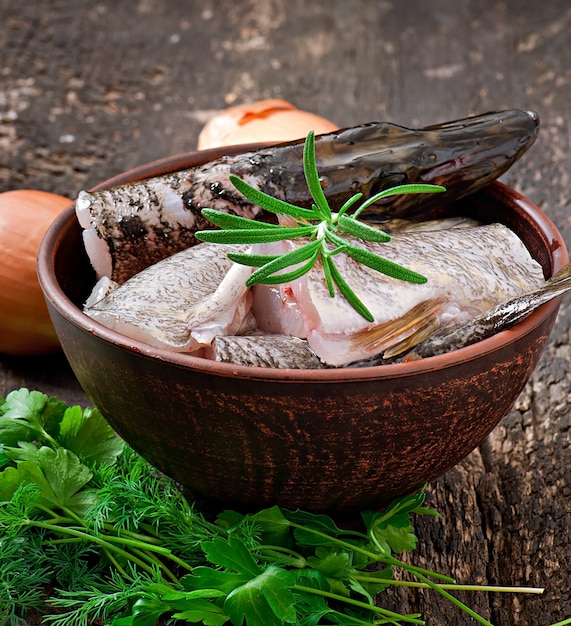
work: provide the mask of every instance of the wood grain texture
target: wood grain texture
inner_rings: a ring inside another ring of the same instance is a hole
[[[203,122],[224,106],[270,97],[280,97],[344,126],[375,120],[414,126],[439,122],[489,110],[514,107],[539,111],[543,123],[538,142],[503,178],[545,210],[571,244],[570,183],[571,8],[566,0],[419,0],[399,1],[341,0],[206,0],[202,2],[154,0],[118,3],[111,0],[52,0],[48,3],[0,1],[0,191],[31,187],[74,197],[81,190],[137,164],[193,149]],[[461,581],[546,587],[542,596],[465,593],[462,598],[498,626],[545,626],[571,616],[571,515],[570,302],[566,298],[544,357],[513,411],[467,460],[430,486],[429,500],[444,518],[418,520],[419,548],[410,559],[453,574]],[[0,358],[0,395],[23,385],[52,393],[72,403],[86,401],[62,355],[32,360]],[[389,601],[401,611],[420,609],[431,626],[464,626],[468,619],[432,593],[391,592]]]

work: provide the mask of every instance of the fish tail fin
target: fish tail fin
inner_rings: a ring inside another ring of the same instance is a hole
[[[571,262],[567,264],[557,272],[539,288],[497,305],[474,319],[471,323],[483,320],[493,321],[496,332],[506,328],[525,318],[532,312],[544,304],[565,293],[571,289]]]
[[[528,314],[540,306],[565,293],[571,289],[571,263],[568,263],[558,271],[541,287],[521,297],[522,300],[526,300],[531,303],[528,307]]]
[[[571,284],[571,263],[567,263],[564,267],[557,271],[546,283],[546,287],[553,289],[564,289]]]
[[[486,311],[467,322],[436,333],[421,344],[416,346],[414,350],[403,358],[405,362],[439,354],[463,347],[484,339],[521,321],[540,306],[563,294],[571,289],[571,263],[568,263],[551,277],[543,286],[533,291],[499,304]]]
[[[424,340],[438,329],[440,325],[438,318],[446,300],[442,298],[432,298],[417,304],[402,316],[377,325],[368,327],[355,335],[352,344],[355,349],[366,350],[373,355],[383,352],[383,358],[392,358],[412,348]]]

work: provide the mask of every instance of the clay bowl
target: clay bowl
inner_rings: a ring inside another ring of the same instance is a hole
[[[103,327],[83,314],[80,308],[95,280],[82,246],[80,229],[71,206],[53,223],[40,248],[38,267],[40,281],[61,345],[82,387],[119,435],[152,464],[184,486],[192,496],[206,504],[250,510],[277,504],[288,508],[350,516],[357,511],[385,506],[392,498],[413,491],[448,471],[476,448],[510,410],[538,362],[556,318],[559,300],[546,304],[516,326],[479,343],[451,353],[414,362],[356,369],[282,370],[230,365],[155,349]],[[528,200],[499,182],[444,211],[504,222],[519,234],[549,276],[568,261],[566,246],[550,219]],[[130,171],[102,184],[99,188],[189,166],[216,155],[212,151],[169,158]]]

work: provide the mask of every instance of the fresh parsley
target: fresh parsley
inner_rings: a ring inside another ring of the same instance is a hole
[[[334,260],[336,255],[343,253],[360,263],[377,271],[397,279],[419,284],[427,282],[426,277],[378,255],[355,243],[354,238],[379,243],[390,241],[390,236],[383,231],[358,220],[359,216],[367,207],[389,196],[403,194],[444,192],[445,188],[439,185],[423,184],[409,184],[396,186],[377,193],[361,204],[353,213],[348,213],[363,196],[362,192],[355,194],[336,213],[332,212],[321,185],[316,163],[314,133],[310,131],[304,143],[303,160],[304,174],[313,203],[310,209],[299,207],[269,195],[255,188],[236,176],[230,176],[231,183],[247,198],[268,212],[292,218],[285,224],[274,224],[257,221],[212,209],[202,209],[202,215],[222,230],[201,230],[194,235],[202,241],[225,244],[248,244],[265,243],[302,238],[309,240],[302,245],[282,255],[269,255],[245,253],[229,253],[228,257],[236,263],[257,268],[246,281],[246,285],[263,284],[279,284],[295,280],[308,272],[320,261],[331,298],[335,296],[335,286],[357,312],[370,322],[374,321],[372,314],[341,275]]]
[[[419,614],[401,615],[382,607],[382,592],[392,585],[430,587],[482,624],[490,624],[449,593],[471,587],[456,585],[451,578],[404,563],[396,555],[416,549],[417,539],[411,522],[416,515],[437,515],[424,507],[424,491],[397,499],[384,512],[363,511],[360,530],[341,529],[330,516],[286,510],[276,506],[245,515],[228,509],[215,516],[201,512],[197,504],[187,500],[177,484],[158,472],[114,434],[97,409],[73,407],[39,392],[20,389],[0,399],[0,624],[25,626],[32,611],[53,626],[86,626],[91,623],[112,626],[153,626],[158,623],[249,626],[275,626],[425,624]],[[393,575],[398,569],[407,573],[407,580],[397,580]],[[477,587],[482,590],[517,591],[509,588]],[[541,593],[541,589],[516,589],[521,592]]]

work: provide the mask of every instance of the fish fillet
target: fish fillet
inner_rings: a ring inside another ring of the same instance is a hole
[[[178,253],[140,272],[113,290],[107,289],[107,279],[101,279],[106,285],[96,284],[84,308],[86,314],[100,323],[129,337],[156,347],[177,351],[194,352],[211,343],[215,336],[238,334],[248,319],[251,303],[251,294],[244,284],[252,269],[232,263],[225,254],[232,250],[244,252],[249,246],[232,246],[224,247],[214,244],[200,244]]]
[[[394,235],[390,242],[379,244],[365,244],[368,249],[426,276],[429,282],[420,285],[395,280],[359,264],[343,254],[335,255],[335,261],[341,274],[374,316],[374,322],[370,323],[360,316],[340,294],[331,298],[320,266],[294,282],[277,286],[255,285],[253,311],[260,329],[265,332],[290,334],[293,328],[298,337],[306,338],[311,349],[328,365],[341,366],[381,354],[388,358],[409,349],[440,328],[463,322],[501,302],[520,295],[545,283],[543,271],[514,232],[499,223],[484,226],[419,233]],[[280,253],[298,243],[279,242],[265,245],[263,253]]]

